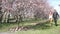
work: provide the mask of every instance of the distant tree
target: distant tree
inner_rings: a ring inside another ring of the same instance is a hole
[[[2,0],[0,0],[0,24],[2,21],[3,14],[2,11]]]
[[[37,19],[38,18],[47,19],[48,17],[49,12],[55,10],[52,8],[51,7],[47,1],[48,0],[2,0],[2,6],[3,18],[3,22],[6,21],[4,22],[9,22],[9,18],[11,17],[10,14],[11,16],[12,14],[12,18],[13,16],[16,21],[17,24],[18,22],[18,26],[19,28],[19,23],[20,23],[24,20],[22,19],[29,18],[33,18]],[[1,4],[0,3],[0,5],[1,5]]]
[[[52,10],[53,10],[47,1],[48,0],[2,0],[2,5],[3,9],[2,7],[3,11],[4,13],[5,11],[4,16],[6,12],[7,12],[11,13],[14,17],[15,15],[16,20],[21,21],[24,19],[22,18],[35,18],[33,17],[40,18],[47,19],[48,17],[49,12]],[[9,11],[10,11],[11,12],[9,12]],[[19,20],[19,18],[20,18],[20,19]]]

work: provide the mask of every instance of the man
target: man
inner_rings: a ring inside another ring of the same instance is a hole
[[[57,26],[57,20],[59,15],[58,14],[56,10],[55,10],[53,14],[53,18],[56,26]]]

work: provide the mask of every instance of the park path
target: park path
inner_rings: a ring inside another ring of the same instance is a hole
[[[14,32],[0,32],[0,34],[14,34]]]

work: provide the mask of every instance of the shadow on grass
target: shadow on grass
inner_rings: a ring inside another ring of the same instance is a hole
[[[13,23],[0,23],[0,29],[5,28],[9,28],[11,26],[15,25],[16,23],[11,24]]]
[[[27,27],[31,29],[38,30],[50,29],[51,27],[47,22],[45,23],[38,23],[35,25],[28,25],[24,27]]]
[[[37,30],[41,30],[50,29],[51,27],[49,24],[49,22],[42,22],[38,23],[34,25],[33,24],[31,25],[21,26],[20,28],[21,30],[25,30],[26,29],[27,30],[32,29]],[[12,24],[10,23],[2,23],[4,24],[0,24],[0,26],[2,29],[5,25],[5,27],[8,27]],[[13,25],[14,25],[14,24],[13,23]],[[23,28],[22,29],[22,27],[23,27]]]

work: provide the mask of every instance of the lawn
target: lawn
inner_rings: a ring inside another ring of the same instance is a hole
[[[33,27],[33,29],[25,31],[19,31],[14,33],[17,34],[60,34],[60,20],[58,20],[58,26],[55,26],[53,22],[53,26],[49,27],[49,26],[45,28],[43,27],[43,29],[39,27],[42,27],[42,26],[37,26]]]
[[[34,25],[30,23],[37,23],[37,22],[40,22],[38,19],[37,21],[27,21],[27,22],[23,22],[19,24],[21,26],[28,26],[31,27],[31,29],[25,31],[25,30],[22,30],[22,31],[12,32],[13,34],[60,34],[60,20],[58,20],[58,26],[55,26],[53,21],[53,26],[50,26],[49,24],[42,24],[42,25],[41,24],[38,24],[38,25]],[[8,25],[6,23],[4,27],[0,26],[1,28],[0,28],[0,32],[5,32],[8,31],[8,28],[17,26],[17,24],[10,24],[10,25],[8,24]],[[2,25],[4,25],[3,23]],[[8,26],[9,25],[9,26]]]

